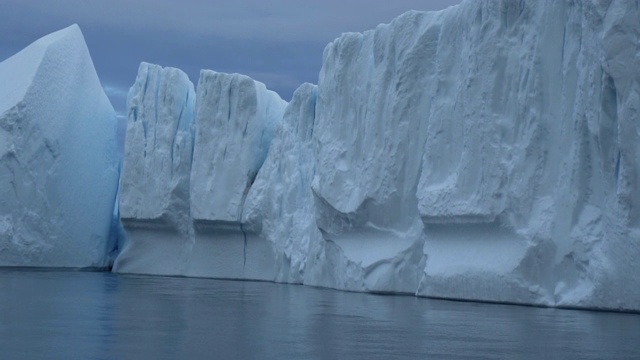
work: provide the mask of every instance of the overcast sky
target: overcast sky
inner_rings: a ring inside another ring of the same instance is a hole
[[[370,30],[380,23],[386,23],[407,10],[439,10],[460,2],[460,0],[339,0],[317,1],[285,0],[237,0],[233,1],[179,0],[0,0],[0,61],[12,55],[40,37],[75,23],[79,24],[83,32],[101,81],[117,112],[124,115],[126,104],[126,93],[134,81],[139,63],[143,61],[182,68],[196,84],[200,69],[206,68],[218,71],[243,73],[263,82],[287,100],[302,82],[316,83],[322,60],[322,53],[326,44],[344,32]]]

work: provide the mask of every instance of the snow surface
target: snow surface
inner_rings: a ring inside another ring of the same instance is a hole
[[[116,120],[115,113],[100,84],[82,34],[78,26],[74,25],[42,38],[0,64],[0,140],[0,266],[89,267],[105,267],[109,265],[109,252],[113,246],[109,236],[118,178],[118,164],[116,144]]]
[[[197,224],[185,234],[153,227],[154,233],[146,236],[136,256],[124,256],[129,267],[118,271],[227,277],[262,279],[359,291],[410,293],[423,296],[574,307],[640,310],[640,288],[636,274],[640,269],[640,166],[640,3],[636,0],[544,1],[467,1],[439,12],[410,12],[369,32],[344,34],[325,48],[318,85],[303,84],[281,116],[282,101],[247,78],[203,72],[197,92],[195,142],[190,191],[190,218]],[[281,120],[271,142],[273,126]]]

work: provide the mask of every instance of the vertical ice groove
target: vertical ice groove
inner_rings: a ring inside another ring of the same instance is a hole
[[[150,64],[142,63],[139,71],[143,71],[145,75],[144,85],[144,89],[141,94],[137,95],[141,98],[138,98],[138,103],[133,105],[137,109],[143,102],[144,104],[144,99],[148,96],[148,92],[147,92],[151,76],[149,67],[148,65]],[[141,121],[143,129],[144,138],[145,144],[145,156],[146,154],[146,146],[148,137],[147,134],[147,121]]]
[[[228,107],[227,117],[226,119],[228,124],[231,120],[231,113],[233,108],[232,97],[232,92],[234,88],[232,85],[228,87],[228,95],[227,93]]]
[[[243,236],[243,260],[242,273],[244,277],[246,267],[247,259],[247,234],[242,223],[240,223],[240,229]]]
[[[156,80],[156,86],[154,96],[154,105],[155,103],[154,112],[154,131],[153,144],[152,151],[156,152],[155,151],[157,139],[158,120],[159,114],[159,108],[160,100],[159,96],[160,90],[162,86],[162,71],[158,71],[156,68],[157,73]]]

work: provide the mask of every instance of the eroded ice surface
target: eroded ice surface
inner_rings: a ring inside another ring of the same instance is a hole
[[[317,224],[327,232],[325,238],[355,237],[373,227],[402,230],[407,220],[418,217],[424,223],[421,235],[413,238],[424,247],[417,295],[557,305],[639,308],[640,296],[629,274],[638,271],[634,257],[640,254],[638,231],[638,115],[639,99],[638,10],[636,1],[590,2],[468,2],[438,13],[411,12],[366,34],[347,34],[326,47],[320,79],[315,131],[317,164],[313,187],[320,210],[316,212]],[[362,240],[363,249],[373,242]]]
[[[306,264],[311,245],[317,246],[321,244],[319,231],[316,227],[313,216],[313,198],[309,190],[315,166],[312,144],[317,92],[317,86],[307,83],[299,87],[294,93],[291,101],[287,107],[266,159],[247,196],[243,218],[246,228],[262,233],[271,243],[277,256],[276,267],[276,280],[284,282],[302,283]]]
[[[281,120],[286,103],[262,84],[242,75],[202,70],[196,97],[193,85],[184,73],[179,70],[142,63],[137,80],[129,93],[129,115],[120,201],[120,210],[126,233],[125,245],[114,266],[115,271],[124,272],[248,279],[273,280],[274,254],[270,244],[255,233],[244,229],[241,220],[247,193],[265,159],[277,125]]]
[[[103,91],[81,32],[77,24],[42,38],[0,64],[0,176],[0,266],[91,267],[104,267],[109,265],[108,254],[113,245],[109,241],[109,233],[118,178],[118,162],[116,148],[115,112]]]
[[[142,63],[139,69],[137,79],[129,94],[125,161],[123,165],[121,186],[119,198],[121,217],[124,221],[142,221],[179,224],[184,218],[189,202],[189,185],[193,148],[193,122],[195,110],[195,89],[185,73],[175,68],[163,68],[157,65]]]
[[[439,12],[409,12],[368,32],[344,34],[326,47],[317,87],[305,83],[296,93],[284,114],[268,152],[255,141],[269,132],[251,122],[260,105],[250,79],[239,79],[235,88],[230,77],[204,73],[198,91],[195,155],[191,176],[191,208],[202,235],[177,243],[165,231],[166,243],[192,244],[188,251],[180,250],[152,267],[138,266],[141,272],[169,271],[163,263],[175,262],[175,267],[198,267],[197,274],[205,276],[210,268],[222,266],[231,274],[222,277],[248,277],[233,258],[243,254],[243,269],[254,261],[247,256],[248,233],[274,255],[260,259],[266,279],[360,291],[405,292],[426,296],[550,305],[640,310],[637,258],[640,254],[640,140],[640,20],[638,1],[467,1]],[[216,242],[214,234],[225,229],[238,236]],[[224,261],[208,261],[219,253],[227,254]]]
[[[219,73],[208,70],[202,70],[198,85],[198,97],[194,155],[191,186],[191,197],[192,215],[196,221],[215,222],[239,222],[241,218],[243,203],[252,184],[265,159],[278,122],[282,119],[282,114],[287,103],[275,93],[266,89],[265,85],[243,75]]]

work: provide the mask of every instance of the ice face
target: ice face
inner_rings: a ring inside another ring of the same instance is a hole
[[[244,227],[260,233],[273,244],[276,257],[276,280],[283,282],[302,283],[307,256],[311,250],[310,246],[319,244],[321,238],[313,217],[313,199],[310,188],[315,166],[312,144],[317,92],[317,86],[310,84],[303,84],[294,93],[291,101],[285,110],[283,118],[272,143],[267,157],[247,196],[243,216]]]
[[[0,175],[0,266],[93,267],[109,267],[108,253],[110,249],[109,233],[118,178],[118,164],[116,142],[116,115],[101,87],[79,26],[74,25],[42,38],[0,64]]]
[[[243,204],[247,194],[265,158],[277,124],[281,120],[286,103],[275,93],[267,90],[263,84],[239,74],[226,74],[205,70],[201,72],[198,87],[198,95],[194,157],[191,186],[191,203],[193,216],[196,221],[219,222],[240,222]]]
[[[241,221],[245,199],[254,180],[265,159],[277,125],[281,119],[286,103],[262,84],[242,75],[202,71],[196,97],[192,84],[182,71],[142,63],[129,97],[129,113],[120,203],[120,210],[127,237],[126,245],[114,264],[114,271],[125,272],[269,280],[273,280],[274,267],[273,254],[270,244],[253,232],[245,230]]]
[[[139,255],[126,258],[136,271],[234,278],[257,278],[359,291],[400,292],[425,296],[560,306],[640,310],[640,287],[636,278],[640,248],[640,176],[637,163],[640,156],[640,61],[638,54],[639,14],[637,1],[614,0],[609,2],[511,1],[469,1],[436,13],[411,12],[363,34],[344,34],[326,47],[317,87],[306,83],[296,91],[271,142],[271,130],[282,111],[269,113],[262,104],[265,94],[250,78],[204,72],[198,87],[195,148],[190,182],[191,216],[196,225],[185,241],[164,229],[136,244],[150,244]],[[267,103],[273,108],[282,109],[278,98]]]
[[[414,244],[421,244],[423,256],[411,258],[420,269],[417,295],[552,305],[640,308],[638,292],[630,296],[628,274],[637,271],[632,258],[640,254],[637,226],[637,167],[630,164],[638,159],[638,78],[637,35],[640,23],[629,19],[639,14],[635,2],[615,1],[608,8],[599,3],[527,2],[468,2],[438,13],[409,12],[389,24],[363,34],[346,34],[326,47],[319,83],[315,136],[317,163],[313,186],[317,204],[316,219],[326,239],[339,245],[347,259],[365,265],[360,254],[397,245],[399,240],[380,232],[396,233],[417,217],[422,223],[420,235],[413,237]],[[395,283],[402,280],[395,265],[386,270]],[[386,255],[408,254],[399,247]],[[369,276],[362,265],[365,289]],[[373,259],[387,262],[381,254]]]
[[[637,296],[627,297],[622,285],[616,289],[608,278],[625,277],[616,267],[632,266],[632,261],[620,261],[606,253],[614,248],[637,252],[634,215],[622,205],[628,201],[620,190],[620,163],[625,142],[618,134],[634,117],[621,116],[630,105],[615,100],[631,89],[620,88],[607,64],[614,59],[630,64],[639,61],[609,48],[638,42],[622,34],[633,31],[619,9],[638,15],[630,3],[619,1],[607,10],[594,3],[505,4],[495,9],[508,15],[501,20],[469,26],[467,41],[458,42],[460,56],[450,62],[452,76],[465,85],[456,90],[457,101],[443,107],[444,114],[429,123],[418,193],[420,211],[427,236],[424,253],[435,261],[427,263],[420,293],[486,299],[496,299],[530,303],[638,308]],[[463,16],[485,14],[494,8],[468,6],[461,9]],[[484,57],[476,62],[459,61],[474,53],[482,53]],[[614,39],[607,32],[607,20],[617,23]],[[638,158],[637,140],[630,150],[626,156]],[[453,236],[454,224],[465,236]],[[627,177],[625,182],[637,183],[637,178]],[[624,235],[619,232],[620,227],[632,230]],[[491,269],[480,276],[478,269]],[[628,73],[627,77],[638,78],[638,74]],[[514,47],[517,38],[523,44]]]
[[[125,160],[123,165],[121,187],[119,199],[121,216],[124,222],[135,221],[140,222],[144,221],[170,224],[177,227],[189,216],[189,184],[192,160],[195,105],[196,100],[194,87],[185,73],[177,69],[142,63],[135,83],[129,92],[127,134],[125,142]]]

